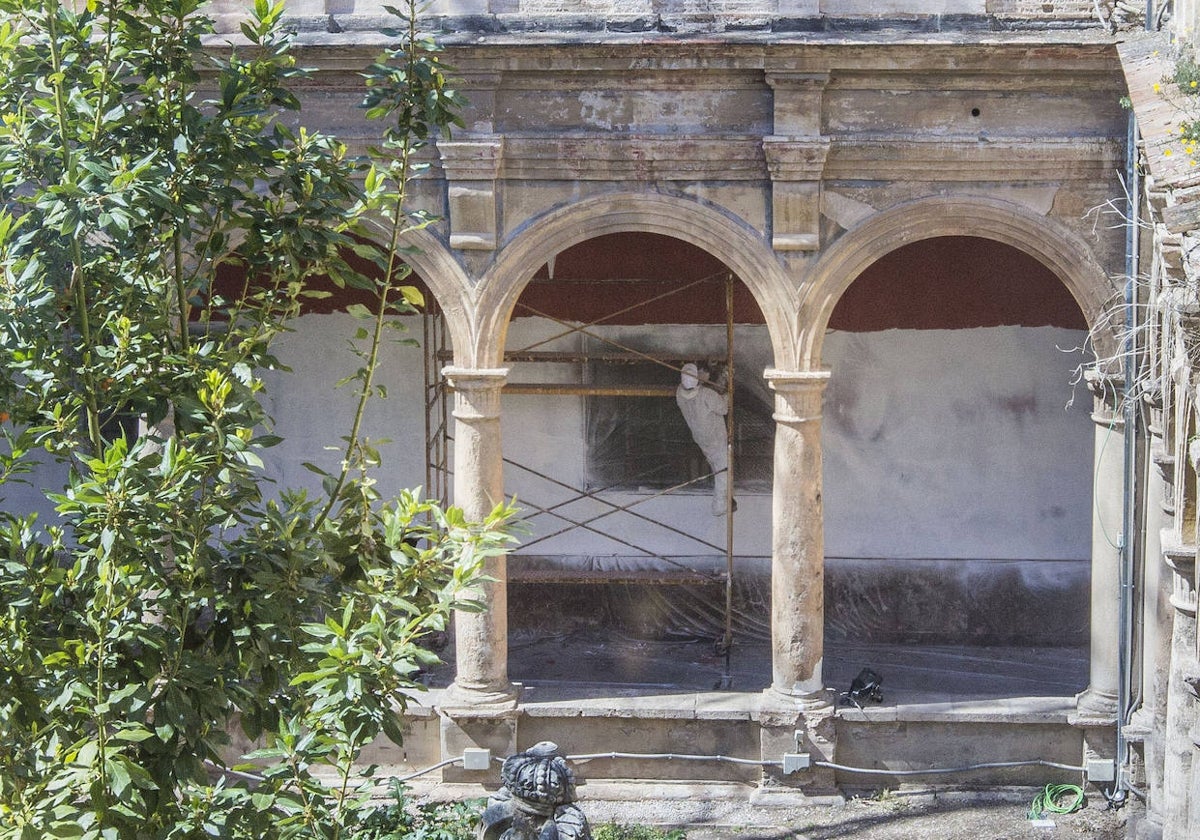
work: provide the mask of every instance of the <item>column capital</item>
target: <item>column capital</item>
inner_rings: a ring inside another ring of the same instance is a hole
[[[509,368],[466,368],[446,365],[441,371],[449,386],[455,392],[455,406],[453,413],[454,418],[468,421],[499,418],[500,412],[500,394],[508,376]]]
[[[1121,411],[1125,394],[1125,382],[1123,374],[1104,371],[1093,367],[1085,372],[1084,379],[1093,396],[1093,410],[1091,416],[1094,422],[1101,427],[1111,428],[1115,431],[1123,431],[1124,421]]]
[[[450,365],[442,367],[442,373],[451,383],[453,387],[464,390],[475,388],[485,388],[492,387],[491,382],[497,389],[503,386],[510,370],[509,368],[472,368]]]
[[[776,407],[774,418],[777,422],[792,425],[821,419],[823,393],[831,375],[830,370],[817,370],[787,371],[768,367],[763,373],[768,385],[776,394]]]
[[[1193,616],[1197,615],[1196,566],[1196,546],[1181,543],[1177,536],[1171,530],[1164,530],[1161,537],[1163,560],[1172,573],[1172,581],[1170,601],[1174,608],[1185,615]]]

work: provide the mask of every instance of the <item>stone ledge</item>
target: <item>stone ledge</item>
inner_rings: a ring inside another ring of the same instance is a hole
[[[751,721],[757,713],[761,702],[760,693],[684,693],[674,694],[654,693],[633,689],[606,689],[603,697],[581,698],[579,687],[527,688],[525,701],[520,706],[521,713],[530,717],[544,718],[565,717],[586,717],[729,721]],[[539,693],[546,697],[540,700]]]
[[[866,706],[861,710],[853,707],[840,707],[838,717],[847,722],[925,722],[1065,724],[1075,707],[1074,699],[1065,697],[1023,697],[985,700],[966,700]]]

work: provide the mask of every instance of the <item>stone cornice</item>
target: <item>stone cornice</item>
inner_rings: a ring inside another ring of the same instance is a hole
[[[766,166],[760,137],[696,137],[618,136],[597,134],[592,136],[526,137],[506,137],[503,176],[509,179],[548,180],[765,180]]]
[[[856,36],[848,33],[767,37],[724,32],[719,38],[683,36],[648,38],[642,33],[617,38],[605,33],[560,37],[554,32],[524,32],[507,34],[439,33],[456,79],[464,74],[518,71],[554,72],[576,70],[588,72],[754,70],[776,73],[832,74],[834,84],[867,85],[869,76],[883,74],[903,85],[907,73],[916,87],[928,84],[921,78],[935,79],[940,86],[980,85],[994,76],[1020,79],[1032,89],[1081,85],[1107,89],[1119,64],[1112,41],[1096,32],[990,32],[957,39],[949,37],[922,37],[893,32],[885,36]],[[317,76],[327,72],[357,73],[377,58],[380,49],[394,42],[377,31],[386,21],[332,17],[347,24],[340,33],[315,26],[298,33],[295,46],[303,62],[317,67]],[[215,53],[246,44],[240,33],[220,33],[205,39],[205,48]]]
[[[826,180],[857,180],[1059,182],[1066,180],[1106,181],[1123,160],[1121,143],[1109,138],[946,138],[915,139],[910,136],[877,136],[870,139],[843,141],[834,136],[825,171]]]
[[[868,140],[741,136],[594,135],[526,136],[506,135],[498,177],[521,180],[763,180],[770,176],[792,179],[858,180],[1050,182],[1107,178],[1122,157],[1116,140],[1057,138],[1027,141],[1016,138],[1002,140],[875,138]]]

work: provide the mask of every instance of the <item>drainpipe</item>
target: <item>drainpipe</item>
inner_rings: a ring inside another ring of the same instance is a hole
[[[1135,469],[1137,450],[1137,376],[1140,365],[1136,336],[1137,276],[1139,269],[1139,218],[1141,185],[1137,165],[1137,147],[1138,129],[1135,115],[1130,111],[1128,122],[1126,166],[1126,183],[1129,197],[1127,210],[1125,268],[1126,280],[1124,293],[1125,315],[1125,331],[1122,350],[1124,365],[1124,452],[1122,533],[1120,550],[1118,699],[1116,729],[1116,761],[1118,777],[1114,795],[1123,799],[1128,783],[1126,768],[1129,752],[1124,727],[1140,698],[1134,698],[1132,687],[1134,577],[1136,505]]]

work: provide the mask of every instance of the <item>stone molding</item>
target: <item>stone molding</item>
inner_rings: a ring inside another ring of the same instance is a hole
[[[760,137],[634,136],[597,135],[593,136],[527,137],[507,136],[504,149],[504,177],[509,180],[598,181],[763,181],[766,165]]]
[[[534,136],[506,135],[502,140],[502,166],[497,159],[498,174],[507,180],[598,181],[721,181],[804,180],[837,181],[882,180],[944,182],[1050,182],[1106,180],[1122,158],[1117,144],[1105,139],[1048,138],[1030,142],[1020,138],[947,138],[917,139],[910,136],[857,138],[781,133],[771,135],[713,136],[682,135],[664,136],[654,135]],[[461,167],[473,165],[470,160],[450,160],[442,156],[448,179],[469,177]],[[485,161],[475,161],[475,174],[482,174]]]
[[[634,231],[663,234],[686,241],[713,254],[720,254],[725,265],[746,284],[766,319],[775,360],[792,358],[792,330],[789,322],[798,307],[793,279],[759,232],[730,211],[711,202],[657,191],[602,193],[530,216],[513,240],[505,244],[478,284],[479,294],[474,305],[479,317],[473,356],[482,365],[499,365],[502,359],[504,328],[524,286],[548,258],[582,241],[607,234]]]
[[[1057,219],[1033,211],[1023,205],[985,195],[930,196],[894,205],[874,214],[825,247],[820,257],[805,276],[805,296],[799,315],[799,368],[819,367],[820,353],[830,315],[845,289],[872,263],[899,247],[923,239],[954,235],[983,236],[1016,248],[1038,260],[1060,278],[1080,306],[1089,324],[1105,323],[1105,313],[1113,294],[1118,290],[1082,237]],[[1093,337],[1099,357],[1115,355],[1120,343],[1118,334],[1097,329]]]

